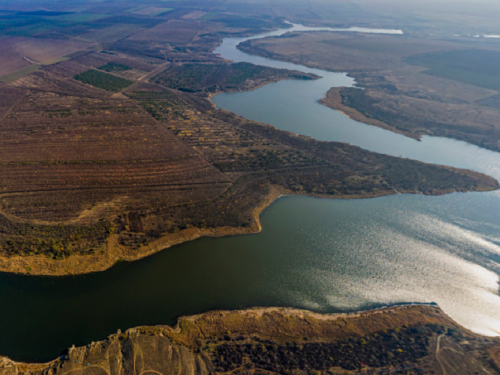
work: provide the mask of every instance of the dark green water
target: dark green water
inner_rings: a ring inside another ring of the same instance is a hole
[[[407,302],[436,302],[453,318],[470,329],[489,335],[500,335],[500,298],[498,294],[500,267],[500,193],[461,193],[437,197],[404,195],[365,200],[324,200],[302,197],[282,197],[262,214],[263,230],[261,234],[215,239],[206,238],[176,246],[146,259],[129,264],[120,264],[105,272],[78,277],[46,278],[0,274],[0,354],[16,359],[35,361],[51,360],[71,344],[82,345],[102,339],[116,330],[147,324],[172,324],[177,316],[197,313],[213,309],[243,308],[253,306],[290,306],[307,308],[325,312],[352,311],[387,304]],[[383,130],[354,122],[315,102],[330,86],[353,81],[344,75],[322,72],[329,81],[286,81],[269,85],[252,92],[216,96],[216,103],[241,114],[321,139],[340,139],[372,150],[479,170],[499,178],[500,155],[462,142],[426,137],[422,143]],[[223,46],[233,44],[232,53],[236,53],[234,39]],[[291,108],[295,109],[294,116],[289,115]]]
[[[497,295],[498,278],[490,259],[500,252],[500,225],[491,222],[499,223],[500,197],[487,194],[455,194],[443,197],[397,196],[365,200],[324,200],[302,197],[282,197],[262,214],[263,230],[261,234],[214,239],[207,238],[180,245],[138,262],[121,264],[106,272],[83,276],[62,278],[42,278],[1,274],[0,353],[19,359],[46,360],[56,357],[66,346],[86,344],[102,339],[114,331],[144,324],[172,324],[177,316],[221,308],[242,308],[252,306],[294,306],[328,312],[347,311],[401,302],[437,302],[453,317],[467,326],[488,333],[500,328],[500,299]],[[472,213],[478,207],[485,211],[486,222],[479,223]]]

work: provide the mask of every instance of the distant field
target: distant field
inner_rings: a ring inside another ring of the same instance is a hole
[[[485,50],[459,50],[457,51],[452,51],[411,56],[404,60],[408,63],[429,68],[424,73],[478,86],[495,90],[500,90],[500,52]]]
[[[29,12],[23,15],[17,14],[16,16],[0,15],[0,34],[4,35],[27,36],[31,36],[83,23],[92,22],[108,17],[110,15],[93,13],[65,13],[61,12],[48,15],[52,12]]]
[[[10,83],[15,81],[26,76],[39,70],[40,69],[40,65],[33,65],[26,67],[15,72],[10,74],[5,75],[0,77],[0,81],[6,83]]]
[[[187,14],[182,17],[184,19],[198,19],[204,17],[207,13],[203,11],[193,11]]]
[[[92,69],[77,75],[73,78],[80,81],[105,90],[113,92],[118,92],[129,86],[133,83],[132,81],[95,70]]]
[[[59,57],[55,58],[45,61],[42,62],[42,65],[50,65],[65,61],[67,61],[71,58],[70,57],[64,56],[63,57]],[[81,51],[82,54],[85,53],[89,52],[87,51]]]
[[[230,28],[268,28],[285,25],[281,21],[277,20],[271,20],[259,18],[242,17],[235,15],[224,15],[220,14],[219,17],[207,18],[202,19],[209,19],[214,22],[218,22]],[[210,13],[206,15],[207,17]]]
[[[142,5],[137,7],[136,7],[126,10],[127,13],[133,13],[139,10],[143,9],[147,7],[146,5]]]
[[[125,38],[144,29],[141,25],[121,24],[117,24],[112,26],[107,27],[97,30],[92,30],[87,33],[81,34],[82,38],[90,40],[97,42],[106,42],[110,43],[122,38]]]
[[[209,12],[205,14],[200,18],[203,20],[211,20],[217,17],[220,17],[220,13],[218,12]]]
[[[62,57],[86,49],[93,44],[90,43],[68,40],[35,38],[13,37],[6,37],[0,41],[0,76],[17,72],[27,67],[27,65],[47,65],[59,61]]]
[[[126,65],[120,64],[118,63],[110,62],[100,67],[97,69],[102,70],[108,72],[120,72],[125,71],[133,69],[132,68]]]
[[[173,8],[152,7],[151,7],[145,7],[147,8],[143,8],[136,10],[135,10],[131,13],[139,15],[156,16],[169,11],[173,10]]]
[[[177,23],[163,23],[132,36],[128,39],[133,40],[151,42],[157,41],[171,43],[190,43],[198,33],[198,28],[186,28],[185,25]]]
[[[57,18],[57,20],[74,23],[86,22],[90,22],[108,17],[110,16],[106,14],[88,13],[74,13],[70,14],[60,16],[56,17],[53,18]]]
[[[380,54],[404,57],[441,52],[450,49],[456,49],[456,45],[441,41],[409,38],[405,38],[400,35],[381,35],[373,34],[357,35],[338,33],[330,33],[325,32],[323,37],[319,37],[322,43],[331,46],[361,53]],[[286,34],[281,37],[285,39],[288,35]]]
[[[30,23],[28,22],[23,25],[11,25],[4,22],[0,20],[0,34],[2,35],[23,36],[27,37],[46,32],[53,31],[51,30],[64,26],[58,22],[55,22],[42,20],[35,22]]]

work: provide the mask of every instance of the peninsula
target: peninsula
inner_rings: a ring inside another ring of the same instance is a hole
[[[71,347],[56,360],[43,364],[20,363],[0,356],[0,375],[41,374],[64,375],[74,373],[85,375],[96,374],[120,375],[125,374],[259,374],[406,374],[497,374],[500,370],[500,339],[480,336],[464,329],[448,318],[437,306],[423,305],[411,305],[385,308],[361,313],[324,315],[308,311],[284,308],[260,308],[238,311],[216,311],[180,319],[175,327],[165,326],[142,326],[111,335],[105,340],[91,343],[85,347]]]
[[[491,62],[500,60],[500,48],[499,44],[481,43],[471,40],[433,39],[402,35],[381,35],[325,32],[307,33],[295,32],[278,37],[246,41],[237,47],[245,52],[329,71],[348,72],[356,81],[360,88],[332,88],[319,103],[343,112],[355,120],[418,139],[423,135],[430,135],[457,139],[499,152],[500,129],[497,124],[500,117],[500,86],[497,81],[500,70],[497,64]]]
[[[132,16],[126,20],[138,26],[136,32],[117,37],[123,28],[111,34],[88,36],[86,48],[68,55],[54,63],[41,64],[38,70],[29,74],[7,75],[0,86],[0,229],[0,271],[37,275],[64,275],[103,271],[120,260],[133,261],[174,245],[203,236],[222,236],[260,231],[259,213],[280,195],[308,195],[325,198],[364,198],[405,193],[436,195],[459,191],[486,191],[499,188],[496,180],[480,173],[373,153],[344,143],[318,141],[243,118],[213,105],[208,98],[218,93],[253,89],[267,83],[285,79],[315,80],[315,75],[242,63],[231,64],[212,53],[224,36],[241,36],[289,26],[278,19],[247,19],[227,13],[216,18],[194,20],[185,12],[168,12],[163,16]],[[54,43],[53,34],[47,37],[39,36],[38,43]],[[111,27],[124,20],[111,17],[105,23]],[[233,27],[235,21],[247,26]]]

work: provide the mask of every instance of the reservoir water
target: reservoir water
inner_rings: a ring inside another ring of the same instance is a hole
[[[361,200],[325,200],[303,197],[282,197],[262,213],[263,231],[259,234],[215,239],[206,238],[176,246],[143,260],[128,264],[122,263],[105,272],[75,277],[53,278],[0,274],[0,354],[31,361],[51,360],[71,344],[82,345],[105,338],[110,333],[143,324],[173,324],[177,316],[224,308],[228,309],[255,306],[289,306],[307,308],[323,312],[351,311],[396,303],[415,302],[436,302],[455,320],[474,331],[490,335],[500,335],[500,298],[498,294],[500,269],[500,193],[459,193],[436,197],[416,195],[403,195]],[[234,47],[242,40],[226,39],[217,52],[230,59],[314,72],[325,78],[315,81],[285,81],[265,86],[252,92],[220,95],[213,99],[216,104],[249,118],[260,120],[284,129],[326,140],[345,141],[374,151],[482,171],[499,179],[500,154],[448,139],[426,137],[420,142],[377,128],[360,124],[315,102],[332,86],[353,85],[352,79],[343,74],[320,71],[243,54]]]
[[[349,235],[356,236],[362,247],[367,246],[383,259],[376,267],[382,276],[372,279],[368,270],[361,267],[357,270],[357,278],[343,278],[345,290],[358,289],[365,285],[372,302],[392,301],[404,301],[402,287],[414,291],[416,286],[409,283],[387,283],[395,269],[405,264],[398,256],[398,262],[386,261],[386,253],[398,248],[397,254],[416,263],[415,269],[405,268],[407,279],[422,278],[428,290],[422,294],[416,293],[414,301],[435,301],[453,318],[470,329],[485,334],[500,335],[500,303],[498,279],[500,272],[500,214],[497,210],[500,197],[499,192],[481,193],[453,194],[447,197],[416,197],[408,196],[383,198],[371,203],[372,210],[364,214],[377,216],[371,232],[364,232],[365,224],[363,215],[349,225]],[[312,73],[322,77],[315,81],[288,80],[267,85],[254,91],[218,94],[213,100],[215,104],[247,118],[271,124],[281,129],[313,137],[320,140],[346,142],[376,152],[438,164],[474,170],[485,173],[500,180],[500,154],[454,139],[425,136],[419,141],[376,127],[362,124],[318,103],[331,87],[354,86],[356,82],[345,73],[331,72],[247,54],[237,48],[238,44],[250,39],[278,36],[293,31],[342,31],[328,28],[310,28],[294,24],[290,29],[276,31],[247,38],[228,38],[214,51],[223,58],[237,62],[249,62],[260,65]],[[492,278],[493,283],[476,284],[474,296],[454,292],[471,286],[456,279],[446,287],[439,285],[438,279],[427,278],[430,267],[436,267],[442,251],[454,256],[456,263],[451,267],[437,267],[441,275],[451,281],[466,269],[479,272],[472,279],[480,280],[481,269]],[[362,300],[356,292],[349,303],[331,300],[333,306],[354,308]],[[360,265],[373,254],[359,250],[359,245],[352,245],[351,249]],[[361,203],[353,201],[347,203],[330,201],[322,203],[334,210],[345,204],[353,210]],[[335,228],[320,232],[334,242],[347,233],[340,234]],[[401,34],[400,30],[372,30],[362,32]],[[435,248],[428,241],[438,233],[441,239]],[[434,287],[442,291],[441,297],[429,298]],[[397,213],[399,218],[389,224],[388,217]],[[293,198],[287,204],[298,205],[299,198]],[[457,303],[454,308],[448,308],[447,304],[454,299]],[[399,229],[413,233],[407,238]],[[333,246],[330,256],[339,250]],[[414,241],[424,241],[415,246]],[[474,311],[468,309],[465,305],[471,306]],[[412,258],[418,254],[419,260]]]

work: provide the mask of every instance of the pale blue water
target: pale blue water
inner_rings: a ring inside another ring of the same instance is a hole
[[[256,36],[249,38],[228,38],[213,52],[235,62],[248,62],[265,66],[301,71],[318,75],[323,79],[312,81],[288,80],[270,84],[251,92],[223,93],[212,99],[216,105],[232,111],[247,118],[271,124],[281,129],[310,136],[320,140],[327,140],[345,142],[376,152],[410,158],[431,163],[448,165],[480,171],[500,179],[500,154],[463,142],[445,138],[425,136],[419,141],[376,127],[363,124],[353,120],[338,112],[321,105],[317,101],[322,98],[331,87],[353,86],[356,82],[345,73],[337,73],[314,69],[294,64],[251,55],[237,49],[237,45],[245,40],[260,38]],[[296,25],[292,28],[264,34],[259,37],[282,35],[290,31],[304,31],[317,29]]]
[[[386,249],[397,250],[408,257],[408,248],[427,255],[421,259],[425,267],[406,270],[408,279],[419,278],[427,287],[420,293],[416,293],[416,285],[404,283],[398,285],[383,278],[370,278],[361,270],[356,282],[350,281],[355,289],[364,285],[367,290],[374,290],[369,294],[372,301],[390,300],[389,294],[396,300],[405,300],[395,297],[407,293],[415,296],[406,300],[429,301],[430,289],[442,291],[442,296],[433,298],[455,319],[469,328],[487,334],[500,334],[500,299],[498,295],[498,279],[500,255],[498,244],[500,218],[498,192],[454,194],[450,197],[419,197],[419,205],[414,205],[415,197],[409,196],[383,198],[389,200],[383,210],[376,205],[375,212],[365,213],[379,216],[377,233],[382,233],[382,237],[372,234],[368,235],[361,230],[366,224],[363,216],[350,227],[364,246],[378,248],[380,253],[380,241],[386,242]],[[261,65],[313,73],[323,78],[315,81],[288,80],[270,84],[251,92],[227,93],[220,94],[213,99],[215,104],[250,119],[272,124],[278,128],[322,140],[346,142],[376,152],[438,164],[447,165],[479,171],[500,179],[500,154],[463,142],[445,138],[424,136],[420,142],[398,134],[354,121],[340,113],[317,103],[331,87],[352,86],[356,83],[345,73],[334,73],[285,62],[250,55],[235,48],[238,44],[248,39],[277,36],[292,31],[316,31],[316,29],[295,25],[292,29],[278,31],[249,38],[228,38],[214,51],[223,57],[236,62],[249,62]],[[453,246],[457,269],[448,274],[452,270],[445,267],[440,270],[454,285],[435,287],[436,279],[424,277],[430,267],[436,267],[443,251],[449,252]],[[474,282],[454,279],[463,272],[475,269],[478,273],[484,267],[484,275],[490,275],[492,284],[483,288]],[[387,224],[387,207],[403,207],[404,214],[397,226],[412,233],[410,237],[397,235],[396,223]],[[431,247],[411,246],[408,241],[424,240],[437,232],[441,233],[439,243]],[[401,265],[399,261],[378,263],[382,275],[386,275]],[[338,232],[322,232],[321,236],[333,241],[338,239]],[[349,306],[353,307],[359,304],[359,293],[353,293]],[[464,288],[469,288],[474,283],[476,294],[456,292]],[[333,209],[341,203],[324,202]],[[438,220],[429,210],[430,208],[440,213]],[[452,299],[457,303],[452,309],[447,305]],[[354,206],[360,203],[351,200],[348,205]],[[333,304],[338,307],[344,303],[338,300]],[[353,246],[360,259],[364,256]],[[460,245],[450,245],[460,238]]]

